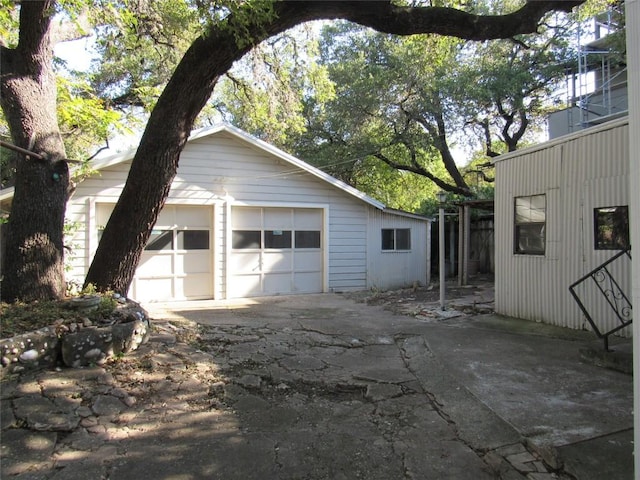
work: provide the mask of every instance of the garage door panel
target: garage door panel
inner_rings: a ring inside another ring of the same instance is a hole
[[[250,207],[232,207],[231,216],[233,248],[229,257],[229,282],[227,293],[229,298],[235,297],[301,293],[315,293],[323,291],[323,278],[324,257],[322,237],[323,233],[324,211],[320,209],[279,207],[256,208]],[[256,237],[249,243],[249,233]]]
[[[264,220],[263,229],[290,230],[293,226],[293,221],[292,210],[287,208],[264,208]]]
[[[295,272],[294,275],[294,287],[296,293],[316,293],[322,291],[322,275],[316,272]]]
[[[207,251],[197,251],[195,252],[191,252],[179,254],[176,255],[176,274],[194,274],[205,273],[210,274],[211,254]]]
[[[231,296],[236,298],[243,297],[259,296],[263,294],[262,291],[261,274],[254,274],[252,275],[237,275],[230,278],[230,292],[232,292]]]
[[[148,278],[146,279],[136,279],[134,294],[137,301],[145,302],[154,301],[165,301],[174,299],[173,284],[173,278]]]
[[[181,206],[176,208],[176,219],[176,223],[189,226],[190,228],[201,227],[210,227],[211,221],[211,217],[209,209],[199,207]]]
[[[270,294],[289,293],[293,291],[292,278],[290,271],[285,273],[269,273],[264,276],[263,285],[264,294]]]
[[[176,217],[175,208],[171,206],[165,206],[161,211],[158,216],[158,218],[155,224],[155,228],[166,227],[173,227],[176,223]]]
[[[260,272],[260,260],[261,254],[258,252],[238,252],[231,255],[229,266],[231,274],[242,273]]]
[[[152,254],[145,251],[142,256],[136,272],[136,276],[141,277],[168,276],[173,274],[173,266],[172,255],[169,253],[160,253]]]
[[[178,292],[182,291],[185,299],[194,298],[209,298],[212,287],[212,278],[209,273],[193,274],[183,277],[178,277],[176,280],[176,289]]]
[[[322,251],[301,251],[299,250],[294,252],[294,263],[296,271],[302,270],[303,271],[317,271],[321,270],[322,262]]]
[[[232,215],[232,229],[252,229],[259,228],[261,224],[262,220],[262,214],[260,208],[252,208],[244,207],[241,209],[242,213],[238,215]],[[238,211],[237,208],[233,210]]]
[[[292,252],[265,252],[263,255],[262,269],[267,275],[271,272],[292,272],[292,260],[293,256]]]

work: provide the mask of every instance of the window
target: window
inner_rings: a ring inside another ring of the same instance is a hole
[[[295,231],[295,248],[321,248],[321,231]]]
[[[177,250],[209,250],[209,230],[179,230],[177,233]]]
[[[291,231],[277,230],[264,230],[264,236],[265,248],[278,249],[290,249],[292,245]]]
[[[411,246],[410,237],[410,229],[382,229],[382,250],[410,250]]]
[[[234,230],[232,233],[232,249],[256,249],[261,248],[261,230],[253,230],[249,231],[245,230]]]
[[[172,250],[173,248],[173,232],[170,230],[157,230],[153,229],[146,246],[145,250],[151,251]]]
[[[617,206],[613,207],[594,208],[594,248],[597,250],[611,250],[626,249],[630,246],[629,237],[629,227],[628,206]]]
[[[543,193],[542,195],[515,197],[515,246],[514,250],[516,254],[544,255],[545,251],[546,202],[546,197]]]

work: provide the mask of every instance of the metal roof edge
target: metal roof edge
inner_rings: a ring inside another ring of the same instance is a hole
[[[432,218],[424,215],[408,212],[401,210],[390,208],[384,208],[383,211],[385,213],[391,214],[404,217],[411,218],[418,220],[427,221],[433,221]]]
[[[553,147],[567,142],[573,140],[596,133],[619,127],[629,123],[629,119],[627,115],[624,118],[612,120],[603,124],[583,129],[577,132],[573,132],[542,143],[500,155],[492,159],[491,163],[495,164],[499,162],[511,159],[522,155],[531,153]]]

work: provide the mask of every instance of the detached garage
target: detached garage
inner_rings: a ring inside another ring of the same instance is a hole
[[[302,161],[229,125],[220,125],[200,131],[191,137],[181,155],[179,168],[167,200],[140,261],[129,296],[141,301],[216,299],[371,289],[391,289],[416,284],[428,284],[430,223],[426,217],[389,209],[385,205]],[[98,243],[102,229],[107,222],[124,184],[135,151],[108,158],[94,165],[97,174],[80,183],[67,208],[68,221],[76,227],[68,242],[72,249],[70,279],[82,282]]]

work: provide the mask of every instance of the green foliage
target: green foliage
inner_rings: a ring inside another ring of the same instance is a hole
[[[13,0],[0,0],[0,45],[10,48],[14,48],[17,44],[18,40],[18,26],[19,18],[18,20],[19,11],[16,4]]]
[[[214,8],[218,11],[226,13],[222,21],[219,21],[217,26],[223,30],[228,30],[233,33],[236,43],[241,48],[254,44],[255,33],[253,32],[257,26],[266,24],[275,17],[272,0],[219,0],[213,2]],[[217,14],[211,17],[217,19]]]
[[[405,38],[379,34],[343,23],[324,27],[321,45],[321,64],[327,67],[331,81],[335,84],[336,95],[328,101],[316,99],[306,104],[311,107],[306,112],[310,119],[307,131],[298,141],[296,150],[300,156],[322,166],[328,164],[327,160],[372,155],[378,156],[378,160],[369,162],[371,168],[383,168],[380,156],[388,159],[395,167],[424,172],[453,183],[451,176],[441,166],[441,149],[446,152],[447,145],[436,145],[441,134],[439,121],[446,116],[450,128],[456,127],[455,105],[442,92],[453,84],[451,71],[462,41],[452,38],[419,35]],[[358,181],[359,171],[343,172],[341,177],[353,185],[364,186],[366,193],[373,194],[374,189],[366,190],[367,182]],[[413,175],[405,173],[403,178]]]
[[[91,11],[92,22],[99,26],[95,29],[96,43],[96,58],[93,65],[92,85],[99,96],[115,105],[125,108],[135,107],[150,111],[180,59],[190,44],[203,29],[198,11],[189,0],[155,0],[151,2],[140,2],[136,0],[97,0]]]
[[[290,149],[292,140],[300,136],[306,128],[305,104],[311,92],[323,101],[333,98],[334,93],[333,86],[328,77],[327,69],[316,63],[318,44],[314,36],[314,25],[305,25],[269,40],[257,46],[229,72],[227,77],[221,83],[216,94],[216,103],[218,110],[224,119],[281,148]]]
[[[107,108],[105,101],[97,97],[86,79],[58,76],[57,103],[58,121],[68,157],[77,160],[85,160],[99,144],[104,144],[114,133],[126,131],[121,122],[123,117],[120,112]]]

